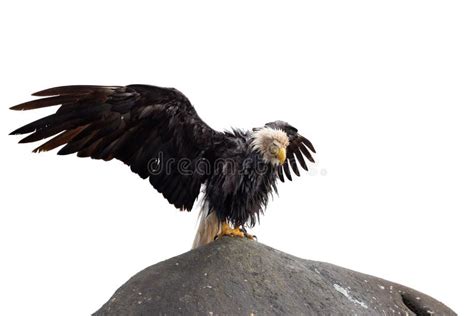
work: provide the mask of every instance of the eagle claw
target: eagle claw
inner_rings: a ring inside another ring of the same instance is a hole
[[[231,228],[227,222],[224,222],[221,227],[219,234],[218,234],[214,237],[214,241],[215,240],[219,239],[225,236],[235,237],[244,238],[244,237],[251,240],[255,240],[257,239],[255,235],[248,234],[245,228],[240,227],[238,228]]]

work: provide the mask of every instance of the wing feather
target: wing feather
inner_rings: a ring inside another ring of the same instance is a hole
[[[290,164],[291,168],[296,175],[299,176],[300,176],[300,173],[294,156],[294,152],[292,150],[287,157],[287,162]]]
[[[56,96],[40,99],[27,102],[11,107],[10,109],[15,110],[28,110],[35,109],[52,106],[70,102],[75,102],[79,99],[78,96],[63,95],[61,96]]]
[[[283,169],[285,174],[288,179],[288,180],[292,181],[292,178],[288,163],[286,163],[283,165]]]
[[[294,153],[299,163],[304,170],[308,171],[308,168],[304,159],[303,155],[301,153],[300,148],[297,148]]]
[[[60,106],[55,113],[25,125],[15,130],[10,134],[29,134],[19,142],[34,142],[50,137],[54,137],[36,148],[35,152],[48,151],[64,145],[57,153],[61,155],[76,153],[80,157],[88,157],[105,160],[118,159],[122,161],[143,178],[148,178],[155,189],[163,194],[166,199],[178,208],[190,210],[207,175],[183,175],[174,167],[161,174],[152,174],[148,168],[149,161],[162,153],[164,164],[182,158],[193,160],[205,158],[211,150],[213,145],[223,134],[215,131],[202,121],[189,101],[182,93],[174,89],[143,85],[113,86],[75,85],[50,88],[32,94],[43,98],[23,103],[12,107],[13,110],[31,110],[56,105]]]
[[[285,181],[284,179],[286,178],[284,178],[282,166],[278,166],[277,171],[278,176],[281,181],[283,182]]]
[[[303,154],[309,161],[314,163],[315,162],[311,154],[306,147],[307,146],[299,146],[299,148]]]
[[[316,153],[316,151],[313,145],[309,140],[304,137],[300,135],[299,136],[300,138],[302,143],[306,145],[313,153]]]
[[[283,130],[287,135],[289,139],[289,144],[287,148],[287,158],[283,166],[278,168],[278,175],[281,181],[284,182],[283,171],[285,176],[291,181],[291,176],[290,167],[297,176],[301,176],[296,161],[297,161],[303,169],[307,171],[308,167],[304,158],[313,163],[315,162],[309,150],[316,154],[314,146],[309,140],[300,134],[299,134],[297,129],[286,122],[280,121],[274,121],[276,122],[267,123],[266,126],[277,129]]]

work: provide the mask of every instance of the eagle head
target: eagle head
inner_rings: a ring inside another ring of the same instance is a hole
[[[267,127],[262,128],[254,130],[252,136],[252,148],[261,154],[265,162],[270,163],[274,165],[284,164],[286,157],[286,149],[289,144],[289,139],[287,134],[282,130],[277,128]]]

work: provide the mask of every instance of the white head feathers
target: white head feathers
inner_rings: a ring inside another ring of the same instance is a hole
[[[286,150],[286,148],[289,144],[289,139],[286,133],[279,129],[275,129],[267,127],[258,130],[253,133],[252,148],[257,151],[261,153],[265,162],[270,162],[275,165],[278,165],[280,162],[278,158],[278,154],[280,149]]]

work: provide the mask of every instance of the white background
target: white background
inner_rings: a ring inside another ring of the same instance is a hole
[[[218,130],[233,127],[251,128],[279,118],[291,122],[316,145],[318,162],[310,174],[280,186],[280,197],[270,204],[260,226],[254,230],[262,243],[304,258],[329,262],[410,286],[435,297],[462,315],[471,314],[473,218],[474,150],[473,146],[474,10],[470,1],[332,1],[318,2],[240,1],[232,4],[215,1],[174,2],[166,5],[155,2],[89,1],[14,1],[2,2],[0,10],[1,54],[1,209],[0,315],[87,315],[98,309],[128,277],[146,267],[189,250],[194,235],[197,212],[181,213],[173,208],[147,183],[129,171],[120,161],[106,162],[30,152],[36,145],[17,145],[18,137],[6,136],[12,130],[53,111],[49,109],[23,113],[10,111],[7,107],[29,100],[32,92],[57,85],[80,84],[122,85],[140,83],[177,87],[189,97],[203,119]]]

